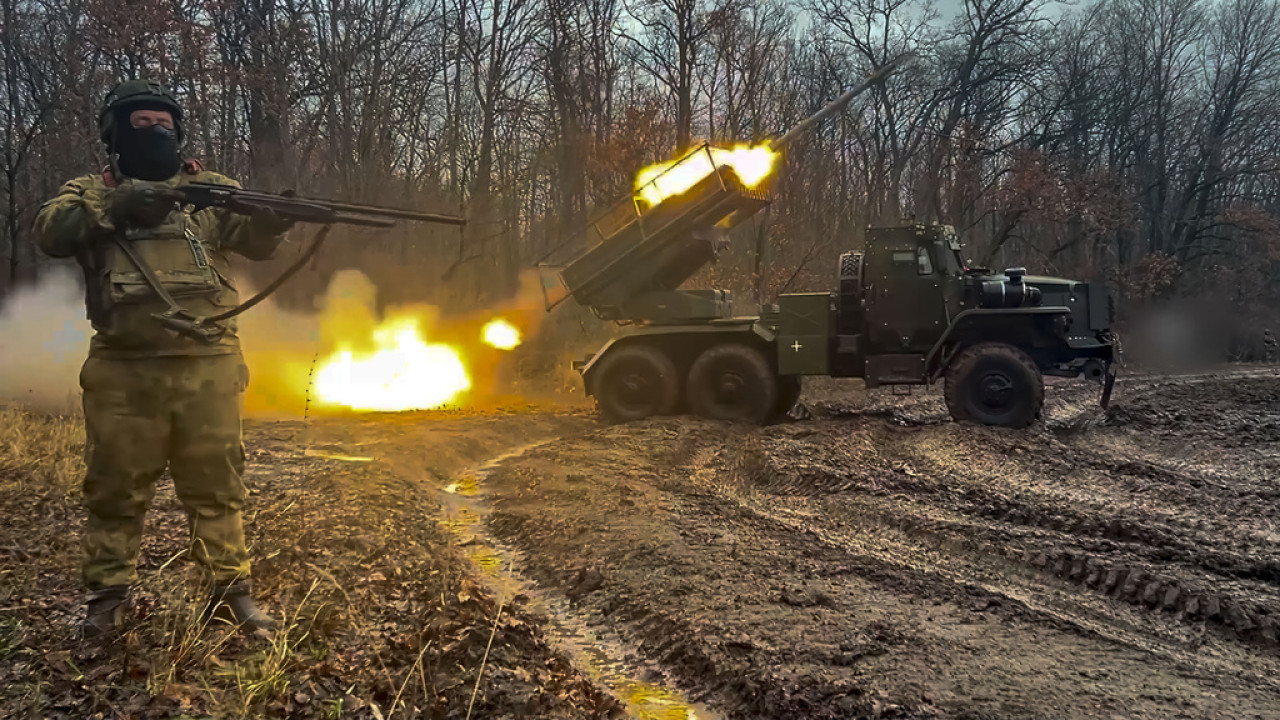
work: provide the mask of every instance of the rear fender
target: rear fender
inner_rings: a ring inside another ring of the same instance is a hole
[[[581,374],[588,394],[591,393],[593,372],[608,353],[616,348],[640,344],[654,346],[665,352],[674,362],[681,373],[685,373],[696,357],[706,348],[716,344],[735,342],[742,342],[758,346],[772,362],[776,354],[771,350],[776,337],[772,331],[758,323],[755,318],[749,318],[686,326],[650,326],[610,340],[588,360],[573,365]]]

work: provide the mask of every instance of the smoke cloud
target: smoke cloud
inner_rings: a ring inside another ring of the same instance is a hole
[[[250,386],[245,400],[249,415],[287,417],[343,411],[325,403],[314,384],[327,364],[342,350],[360,354],[375,351],[374,332],[388,321],[411,321],[424,343],[448,345],[459,353],[471,385],[449,402],[448,406],[474,406],[512,389],[508,374],[516,354],[491,347],[482,342],[482,327],[497,317],[516,325],[526,343],[540,331],[545,316],[540,281],[533,270],[522,274],[517,296],[494,307],[467,313],[448,313],[445,308],[427,304],[393,305],[379,310],[377,286],[358,270],[344,270],[334,275],[316,313],[299,313],[282,310],[268,301],[241,317],[239,335],[250,372]],[[425,367],[422,372],[442,372]]]
[[[92,330],[85,314],[82,292],[73,271],[58,267],[43,277],[36,285],[19,289],[0,306],[0,403],[16,402],[38,411],[63,411],[76,407],[79,402],[79,371],[85,359]]]
[[[295,417],[327,411],[311,391],[315,373],[342,347],[358,352],[372,350],[374,330],[388,318],[412,317],[425,342],[449,344],[460,352],[471,378],[471,388],[452,404],[472,406],[500,392],[513,354],[484,345],[481,339],[483,325],[498,316],[517,326],[526,342],[538,333],[544,317],[540,285],[534,272],[524,274],[515,298],[492,308],[464,314],[449,314],[432,305],[402,305],[378,310],[376,286],[357,270],[336,273],[316,313],[286,311],[268,300],[238,318],[238,332],[250,374],[245,410],[252,416]],[[92,329],[85,315],[82,291],[73,272],[60,268],[45,275],[37,285],[16,291],[0,308],[0,403],[15,402],[39,411],[64,411],[79,405],[78,374],[87,353]],[[255,290],[242,286],[242,300]]]

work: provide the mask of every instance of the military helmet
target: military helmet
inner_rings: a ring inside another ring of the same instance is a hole
[[[100,137],[104,143],[110,143],[122,109],[128,108],[137,109],[150,107],[167,111],[172,114],[178,142],[182,141],[182,110],[175,96],[157,81],[136,79],[122,82],[115,86],[106,96],[99,114]]]

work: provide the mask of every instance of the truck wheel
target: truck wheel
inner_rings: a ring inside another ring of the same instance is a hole
[[[983,343],[964,349],[956,359],[946,373],[944,395],[951,416],[958,421],[970,421],[981,424],[1014,428],[1026,427],[1039,415],[1044,399],[1043,381],[1038,367],[1026,353],[1016,347],[999,343]]]
[[[611,423],[623,423],[657,415],[671,414],[679,399],[679,376],[674,364],[666,354],[655,348],[643,345],[631,345],[609,350],[593,374],[592,393],[604,418]]]
[[[775,409],[775,415],[779,417],[786,415],[797,403],[802,391],[802,376],[796,375],[782,375],[777,378],[778,392],[778,399]]]
[[[698,415],[713,419],[763,424],[773,415],[778,404],[778,379],[763,353],[751,347],[740,344],[728,344],[713,347],[703,352],[694,362],[689,373],[686,392],[690,408]]]

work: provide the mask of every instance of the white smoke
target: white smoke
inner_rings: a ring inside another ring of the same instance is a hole
[[[91,328],[85,314],[82,292],[72,271],[64,268],[56,268],[44,275],[36,285],[19,289],[0,304],[0,403],[17,402],[34,410],[63,411],[77,406],[80,389],[78,379],[80,369],[87,354]]]
[[[376,303],[377,288],[361,271],[348,270],[335,274],[317,313],[284,310],[268,300],[238,318],[239,333],[250,376],[245,411],[256,416],[301,416],[309,412],[311,378],[317,362],[325,360],[340,340],[358,347],[372,339],[373,328],[384,318]],[[0,303],[0,406],[14,401],[33,410],[64,411],[79,406],[79,371],[86,357],[92,329],[84,314],[83,293],[72,271],[59,267],[45,274],[37,285],[20,289]],[[520,296],[496,307],[444,320],[438,307],[417,305],[386,309],[414,313],[431,342],[444,342],[462,349],[473,381],[472,400],[493,392],[498,366],[508,355],[480,343],[480,327],[495,316],[515,322],[527,339],[536,334],[543,319],[540,287],[531,276],[523,278]],[[240,285],[242,301],[255,293],[246,282]]]

